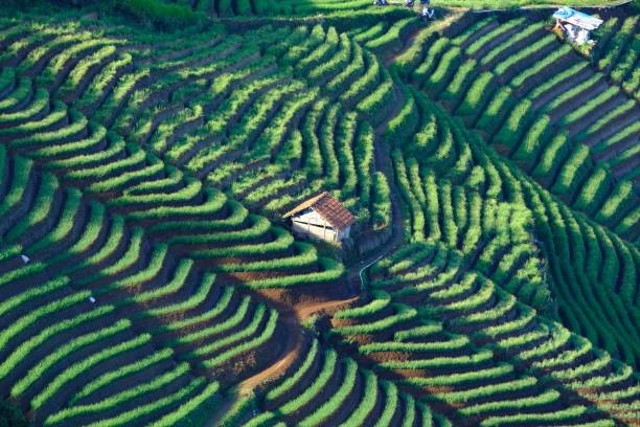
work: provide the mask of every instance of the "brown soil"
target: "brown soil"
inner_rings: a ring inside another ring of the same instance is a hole
[[[348,306],[358,300],[358,296],[347,299],[334,301],[318,302],[305,302],[297,305],[293,308],[295,315],[299,322],[302,322],[306,320],[315,313],[325,313],[330,314]]]
[[[285,329],[286,342],[284,344],[280,355],[270,366],[245,380],[236,387],[238,394],[242,395],[246,395],[268,381],[271,381],[281,376],[297,361],[301,354],[305,340],[300,324],[314,314],[319,312],[328,313],[334,312],[340,308],[345,306],[357,300],[357,296],[346,300],[320,302],[304,302],[293,307],[292,311],[281,312]]]
[[[284,374],[288,369],[297,359],[300,355],[304,340],[304,338],[298,326],[291,322],[291,318],[286,318],[283,323],[286,327],[284,334],[286,340],[282,348],[280,356],[267,368],[241,382],[237,387],[237,391],[239,395],[247,395],[259,386],[269,380],[272,380]]]

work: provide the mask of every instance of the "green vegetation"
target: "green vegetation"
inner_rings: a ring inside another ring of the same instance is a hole
[[[4,401],[0,401],[0,424],[4,427],[25,427],[29,425],[26,418],[20,409],[9,403]]]
[[[604,23],[590,59],[578,55],[554,35],[540,13],[469,13],[444,9],[445,2],[435,1],[437,21],[424,22],[408,7],[373,7],[370,0],[118,0],[109,2],[59,1],[5,6],[7,13],[0,17],[0,425],[326,425],[326,426],[589,425],[591,426],[636,425],[640,411],[640,152],[639,135],[637,30],[640,20],[629,6],[603,12]],[[340,245],[306,241],[292,232],[284,213],[326,190],[357,218],[349,238]],[[446,6],[512,7],[520,2],[446,2]]]

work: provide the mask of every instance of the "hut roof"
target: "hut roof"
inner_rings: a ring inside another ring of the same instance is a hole
[[[343,230],[356,222],[355,218],[344,205],[326,191],[300,204],[285,214],[284,218],[290,217],[309,208],[314,210],[328,222],[333,227],[339,230]]]
[[[554,13],[553,18],[555,18],[588,30],[593,30],[599,27],[603,22],[603,20],[586,14],[565,6],[560,8]]]

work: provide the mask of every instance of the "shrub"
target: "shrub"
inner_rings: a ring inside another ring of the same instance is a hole
[[[10,403],[0,399],[0,427],[27,427],[29,424],[25,416],[18,407],[15,406]]]

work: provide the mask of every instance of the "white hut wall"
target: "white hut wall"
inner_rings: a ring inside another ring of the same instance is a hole
[[[292,217],[292,229],[294,233],[326,241],[338,241],[339,234],[326,220],[315,211],[301,213]]]

